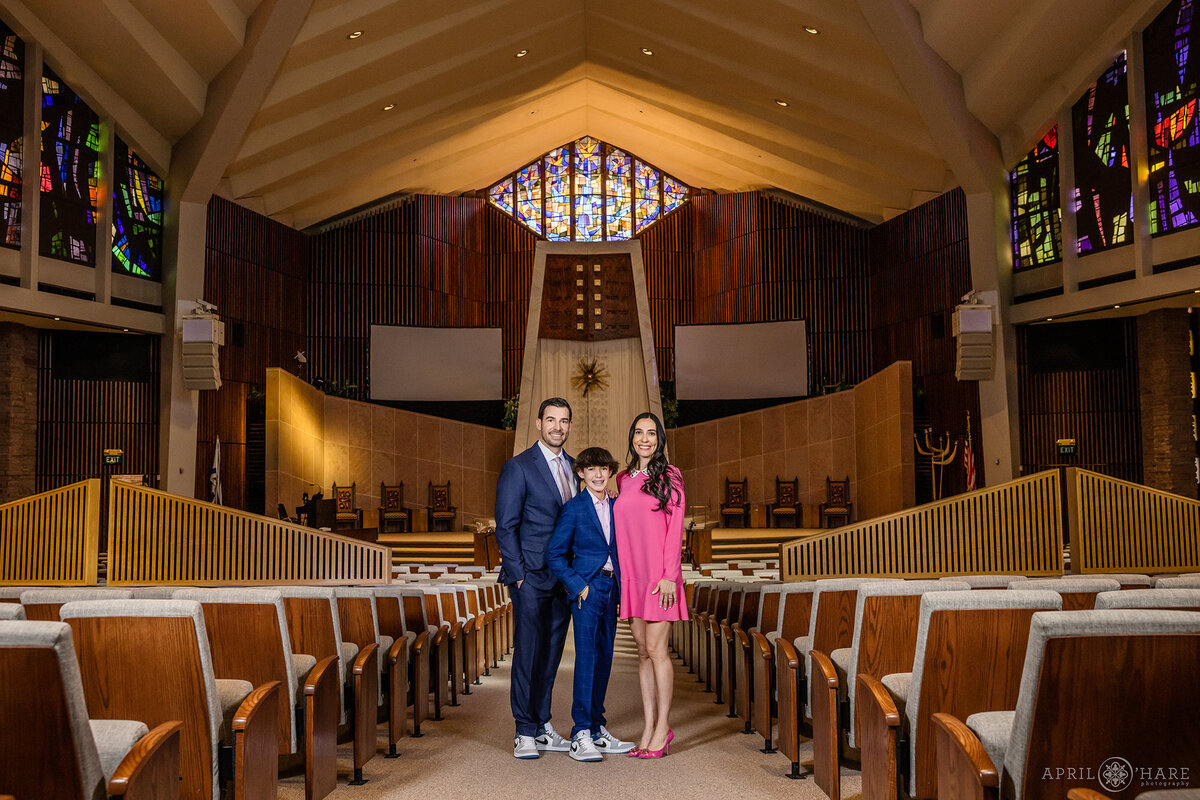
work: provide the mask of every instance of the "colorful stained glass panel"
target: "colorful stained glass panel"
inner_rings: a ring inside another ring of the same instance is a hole
[[[1076,181],[1074,204],[1077,228],[1077,253],[1082,254],[1097,252],[1130,243],[1133,239],[1129,146],[1129,111],[1125,54],[1121,53],[1113,64],[1073,107],[1074,160]]]
[[[612,148],[605,161],[607,191],[606,206],[606,236],[608,240],[622,240],[631,238],[633,230],[632,207],[632,159],[623,151]]]
[[[494,185],[489,192],[489,201],[498,208],[506,213],[511,214],[513,211],[513,179],[510,177]]]
[[[1059,205],[1057,128],[1053,128],[1010,173],[1010,180],[1014,269],[1031,268],[1061,260],[1061,225]]]
[[[161,275],[162,212],[162,182],[158,175],[117,137],[114,158],[114,183],[112,265],[115,272],[158,280]]]
[[[635,200],[636,230],[639,232],[659,218],[661,210],[660,193],[660,175],[653,167],[639,160],[636,164],[635,175]]]
[[[41,145],[41,255],[95,266],[96,218],[100,140],[98,115],[48,67],[44,67]]]
[[[547,239],[553,241],[571,241],[572,200],[571,196],[570,175],[571,147],[565,146],[551,151],[544,157],[545,167],[546,200],[545,207],[545,231]]]
[[[1197,102],[1200,96],[1200,33],[1193,0],[1173,0],[1143,32],[1147,115],[1149,133],[1149,182],[1150,194],[1149,223],[1151,235],[1161,235],[1200,225],[1200,123],[1197,119]]]
[[[669,176],[663,175],[663,215],[669,214],[685,202],[687,198],[687,187],[680,182]]]
[[[540,162],[535,162],[518,172],[516,176],[516,215],[518,219],[540,235],[543,231],[541,167]]]
[[[24,42],[0,21],[0,37],[3,41],[0,53],[0,245],[18,249],[21,244],[21,208],[24,117]]]
[[[601,241],[603,237],[603,227],[604,211],[602,189],[601,157],[602,143],[590,137],[585,137],[575,142],[574,182],[575,241]]]

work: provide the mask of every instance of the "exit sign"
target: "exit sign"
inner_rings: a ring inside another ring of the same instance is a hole
[[[121,464],[123,455],[123,450],[119,449],[105,449],[103,452],[103,461],[104,465],[117,465]]]
[[[1072,456],[1076,454],[1076,440],[1073,438],[1056,439],[1058,455],[1063,456]]]

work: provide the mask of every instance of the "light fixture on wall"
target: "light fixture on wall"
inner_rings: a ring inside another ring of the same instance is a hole
[[[647,56],[651,56],[654,54],[652,49],[648,48],[641,48],[642,55],[643,54]]]
[[[293,357],[296,361],[299,366],[307,364],[308,360],[305,353],[302,351],[298,350]]]
[[[355,30],[348,34],[346,38],[350,40],[354,40],[360,38],[363,34],[363,30]]]

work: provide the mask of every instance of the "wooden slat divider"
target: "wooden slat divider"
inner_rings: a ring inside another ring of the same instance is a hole
[[[0,505],[0,585],[95,585],[97,581],[99,545],[99,519],[101,487],[99,479],[88,479],[12,502]]]
[[[1128,573],[1179,572],[1200,570],[1200,501],[1079,468],[1068,468],[1066,478],[1072,571],[1079,573]]]
[[[113,482],[110,493],[108,581],[110,585],[177,584],[200,586],[266,584],[309,584],[374,585],[390,583],[390,548],[144,487]]]
[[[835,577],[878,577],[923,578],[960,574],[990,574],[1061,575],[1063,571],[1063,544],[1059,472],[1052,470],[1021,478],[994,487],[964,494],[781,545],[781,578],[788,581]]]

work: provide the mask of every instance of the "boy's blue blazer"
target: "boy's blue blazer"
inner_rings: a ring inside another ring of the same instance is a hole
[[[621,585],[611,498],[606,499],[612,542],[606,542],[591,492],[585,489],[564,505],[551,538],[546,559],[551,570],[564,585],[570,598],[578,596],[604,568],[606,562],[611,558],[618,587]]]

